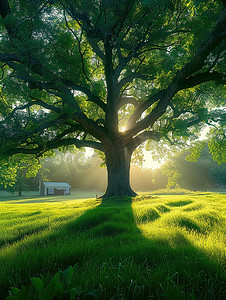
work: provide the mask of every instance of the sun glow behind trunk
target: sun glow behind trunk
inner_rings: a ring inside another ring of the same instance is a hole
[[[123,127],[120,127],[119,131],[121,132],[125,132],[126,131],[126,127],[122,126]]]
[[[144,160],[142,168],[147,169],[152,169],[154,170],[160,168],[161,166],[165,161],[166,160],[162,159],[159,161],[153,160],[150,151],[146,151],[144,150],[143,152],[144,156]]]

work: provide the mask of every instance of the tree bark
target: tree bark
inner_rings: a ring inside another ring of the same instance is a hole
[[[118,141],[118,142],[108,144],[107,147],[105,145],[105,152],[107,171],[108,177],[107,188],[105,193],[101,198],[106,198],[114,196],[129,196],[133,197],[137,195],[132,189],[130,185],[130,172],[131,152]]]

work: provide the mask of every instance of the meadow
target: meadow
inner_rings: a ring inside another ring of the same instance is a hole
[[[2,197],[0,203],[0,299],[5,299],[9,294],[10,287],[16,287],[20,289],[22,285],[29,286],[31,282],[30,278],[37,277],[44,279],[54,276],[60,270],[72,270],[67,268],[73,265],[73,270],[68,281],[62,277],[62,283],[71,289],[80,287],[79,294],[72,299],[174,299],[226,299],[225,248],[225,223],[226,195],[214,193],[191,192],[187,191],[181,194],[145,193],[133,198],[112,198],[103,202],[94,198],[86,199],[76,199],[73,195],[69,196],[45,197],[25,196],[21,198],[6,196]],[[65,293],[61,295],[56,293],[53,299],[70,299]],[[30,299],[45,299],[41,293],[37,298],[33,295]],[[9,299],[20,299],[16,296]]]

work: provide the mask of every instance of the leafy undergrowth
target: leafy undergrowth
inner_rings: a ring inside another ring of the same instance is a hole
[[[114,198],[103,201],[94,199],[72,200],[67,200],[67,197],[58,197],[55,202],[38,203],[30,199],[29,203],[19,200],[0,202],[0,287],[2,300],[11,293],[10,299],[26,299],[20,298],[18,293],[30,295],[28,299],[74,299],[208,299],[226,299],[224,264],[225,260],[225,245],[224,240],[226,195],[196,192],[182,195],[160,195],[142,194],[135,198]],[[45,297],[46,290],[52,281],[51,296]]]

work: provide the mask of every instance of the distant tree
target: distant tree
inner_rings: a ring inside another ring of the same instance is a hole
[[[23,191],[28,189],[28,178],[34,176],[32,177],[36,176],[37,172],[40,167],[40,164],[38,164],[36,159],[31,159],[33,158],[27,155],[19,154],[15,155],[8,160],[1,160],[0,165],[0,185],[4,186],[5,189],[10,192],[18,192],[19,196],[21,196]]]
[[[15,184],[17,169],[16,167],[11,165],[6,161],[4,160],[3,162],[3,159],[0,163],[0,183],[1,187],[7,188],[9,186],[13,186],[13,184]]]
[[[213,159],[206,144],[206,146],[201,150],[201,153],[199,159],[198,157],[196,162],[186,160],[191,158],[188,152],[183,153],[173,158],[166,163],[162,168],[168,179],[168,183],[167,186],[171,188],[175,188],[179,187],[194,190],[204,190],[212,188],[216,188],[217,186],[226,185],[226,164],[218,165]]]
[[[17,154],[17,155],[12,156],[8,159],[1,159],[0,162],[0,185],[1,185],[6,189],[11,187],[11,188],[17,183],[15,182],[24,181],[22,178],[24,178],[35,177],[37,173],[41,166],[35,157],[28,155],[21,154]]]
[[[37,172],[31,175],[26,177],[26,184],[29,190],[32,191],[38,191],[41,181],[50,181],[50,174],[51,170],[49,170],[44,164],[42,159],[40,162],[40,169],[37,170]]]
[[[197,138],[203,124],[207,123],[215,126],[210,141],[212,151],[218,161],[225,160],[225,144],[221,121],[225,115],[222,84],[225,83],[224,64],[224,46],[226,14],[225,1],[169,0],[54,0],[48,1],[0,0],[1,29],[0,48],[1,76],[0,137],[0,153],[2,157],[20,153],[29,154],[39,157],[47,151],[69,145],[79,147],[90,147],[98,150],[104,154],[108,173],[108,185],[104,197],[125,195],[136,196],[130,185],[129,176],[131,157],[137,147],[147,141],[156,141],[156,147],[160,148],[166,143],[180,146]],[[153,148],[154,143],[147,146]]]
[[[223,186],[225,189],[226,185],[226,164],[223,164],[219,166],[212,166],[209,171],[209,175],[212,180],[216,185],[220,187]]]
[[[154,170],[153,175],[153,190],[162,189],[166,188],[168,182],[166,174],[161,170],[161,168]]]
[[[8,191],[14,193],[14,192],[18,192],[18,196],[22,196],[22,192],[28,190],[28,186],[26,178],[26,175],[23,169],[18,169],[17,172],[16,180],[14,184],[11,186],[9,186],[5,189]]]

